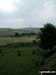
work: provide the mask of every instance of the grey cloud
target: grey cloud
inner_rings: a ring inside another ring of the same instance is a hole
[[[20,0],[20,4],[19,2],[14,3],[14,4],[17,8],[17,10],[15,10],[12,12],[4,12],[0,10],[0,28],[2,24],[2,28],[3,26],[6,27],[29,27],[30,23],[33,27],[42,27],[44,23],[50,22],[54,24],[56,24],[55,20],[56,18],[55,14],[56,12],[56,1],[54,0]],[[2,23],[1,19],[8,19],[6,23],[6,21],[4,21]],[[24,19],[24,21],[20,21],[20,22],[15,20],[17,20],[18,19]],[[10,18],[11,20],[14,19],[14,23],[13,21],[9,22],[11,21],[8,21]]]

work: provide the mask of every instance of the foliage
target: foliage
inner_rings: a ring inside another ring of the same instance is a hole
[[[53,47],[55,53],[56,50],[56,45]]]
[[[20,50],[18,53],[18,56],[21,56],[22,54]]]
[[[56,43],[56,28],[53,24],[49,23],[48,23],[43,26],[45,27],[40,29],[41,32],[39,34],[41,41],[41,47],[45,48],[46,49],[51,49],[51,51],[53,47]]]
[[[34,43],[32,44],[36,44],[36,40],[31,41]]]
[[[34,51],[33,49],[32,54],[35,54],[35,50]]]
[[[17,37],[21,35],[16,32],[15,35],[15,37]]]

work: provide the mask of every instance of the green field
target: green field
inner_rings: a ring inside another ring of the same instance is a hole
[[[36,39],[37,36],[33,36],[27,37],[29,36],[24,36],[22,37],[0,37],[0,75],[42,75],[38,72],[40,71],[43,70],[56,70],[56,53],[54,53],[51,55],[50,56],[51,52],[50,50],[44,50],[41,48],[40,48],[38,44],[40,39],[38,39],[40,38]],[[37,43],[33,43],[33,40],[37,41],[35,42]]]
[[[25,36],[27,37],[0,37],[0,45],[5,45],[13,43],[22,43],[27,42],[25,43],[29,42],[32,42],[32,40],[36,40],[37,42],[36,37],[38,36],[33,36],[29,37]]]
[[[32,53],[32,49],[36,51],[36,50],[36,48],[34,47],[28,48],[30,47],[25,47],[23,48],[5,48],[7,49],[2,48],[3,50],[3,56],[0,55],[0,75],[23,75],[21,74],[26,75],[26,74],[29,75],[35,75],[36,74],[37,75],[38,73],[38,68],[40,68],[36,66],[36,61],[39,60],[38,58],[42,59],[42,57],[38,56],[37,53],[37,51],[36,54],[33,55]],[[19,49],[21,51],[22,55],[23,56],[18,56]]]

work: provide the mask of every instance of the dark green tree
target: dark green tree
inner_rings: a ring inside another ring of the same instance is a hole
[[[16,32],[15,34],[15,38],[16,37],[22,36],[20,34]]]
[[[43,28],[40,28],[40,33],[39,33],[41,45],[42,48],[47,49],[51,49],[52,52],[53,50],[53,46],[56,45],[56,28],[53,24],[49,23],[48,23],[46,24],[45,24]]]
[[[16,37],[20,36],[19,35],[16,31],[15,36]]]

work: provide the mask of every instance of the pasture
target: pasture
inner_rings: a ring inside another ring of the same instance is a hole
[[[38,43],[40,39],[38,38],[36,37],[38,36],[30,36],[16,37],[10,37],[12,36],[8,37],[2,37],[1,35],[0,40],[0,75],[42,75],[38,72],[40,71],[43,70],[56,70],[56,53],[54,53],[51,55],[50,56],[51,52],[50,50],[43,50],[43,49],[39,47]],[[10,29],[9,31],[11,31]],[[33,41],[34,40],[36,41]],[[56,50],[56,47],[55,48]]]
[[[2,50],[3,56],[1,53],[0,56],[0,75],[23,75],[21,74],[26,75],[37,75],[39,71],[39,67],[37,67],[37,60],[39,62],[43,57],[39,56],[37,50],[37,49],[38,48],[34,47],[29,48],[31,47],[25,47],[21,48],[23,47],[17,48],[13,48],[15,47],[11,48],[7,47],[5,50],[5,48],[1,48]],[[34,54],[32,54],[33,49],[35,51],[37,52]],[[21,52],[21,55],[18,55],[19,51]],[[40,60],[39,59],[40,57]]]
[[[33,36],[29,37],[25,36],[27,37],[22,36],[24,37],[0,37],[0,45],[5,45],[13,43],[22,43],[26,42],[26,43],[28,42],[32,42],[32,40],[36,40],[37,41],[36,37],[38,36]]]
[[[39,71],[44,70],[55,70],[56,68],[56,62],[55,64],[56,60],[55,57],[56,59],[56,53],[51,56],[48,58],[47,58],[43,55],[47,55],[45,54],[50,53],[50,50],[49,52],[41,49],[41,48],[38,47],[40,46],[22,46],[24,47],[20,46],[16,47],[18,46],[15,47],[15,46],[10,47],[12,46],[6,46],[8,47],[3,46],[5,47],[0,47],[0,75],[41,75],[39,72]]]
[[[20,38],[16,37],[0,37],[0,75],[23,75],[21,74],[26,75],[37,75],[39,72],[39,67],[36,67],[40,64],[38,63],[41,62],[43,58],[41,55],[39,55],[38,47],[33,45],[34,46],[30,45],[32,46],[25,45],[27,46],[24,45],[24,46],[19,45],[21,46],[17,46],[16,44],[21,42],[22,43],[27,43],[25,44],[30,43],[32,43],[32,40],[36,40],[36,35],[35,37],[31,36],[33,37],[18,37]],[[14,45],[13,46],[9,46],[12,44],[14,43]],[[40,57],[40,61],[39,59]]]

